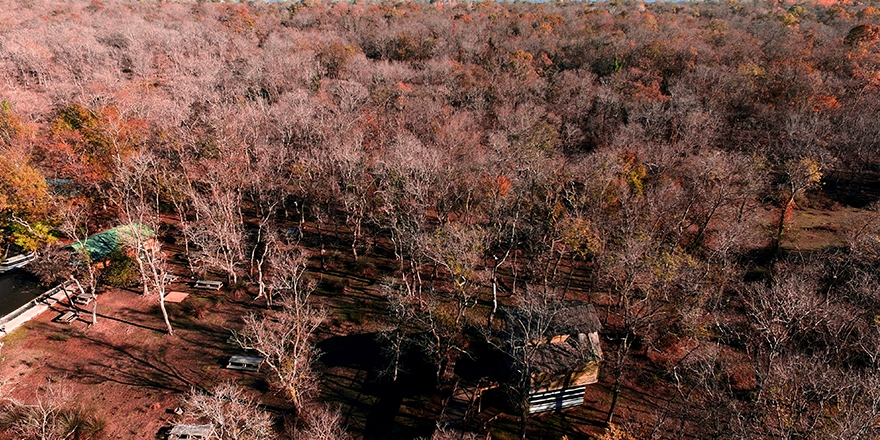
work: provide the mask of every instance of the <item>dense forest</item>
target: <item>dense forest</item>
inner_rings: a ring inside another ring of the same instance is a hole
[[[222,438],[342,438],[361,435],[327,410],[310,409],[321,396],[317,332],[333,305],[333,292],[322,292],[320,308],[312,297],[322,273],[341,269],[370,279],[385,319],[370,324],[388,353],[418,345],[443,383],[456,359],[467,357],[472,340],[497,331],[500,309],[550,310],[564,300],[577,299],[595,305],[602,323],[602,381],[611,393],[595,426],[608,426],[607,438],[876,438],[880,433],[880,184],[880,7],[864,3],[691,2],[501,3],[344,2],[242,3],[3,0],[0,15],[0,219],[5,255],[35,250],[40,257],[33,270],[49,283],[74,275],[84,285],[142,285],[143,294],[163,297],[168,261],[137,236],[135,256],[104,272],[59,262],[59,246],[119,225],[147,225],[164,242],[186,247],[188,269],[201,277],[210,272],[268,302],[265,316],[247,315],[237,339],[245,346],[258,347],[284,327],[266,373],[301,421],[287,431],[253,404],[237,413],[261,429],[219,432]],[[833,240],[804,243],[791,226],[805,209],[837,215]],[[667,407],[622,417],[616,402],[637,391],[666,397]],[[212,397],[250,405],[231,384],[227,388],[186,397],[193,408]],[[1,423],[23,436],[22,407],[9,403]],[[488,424],[436,431],[435,438],[490,433]]]

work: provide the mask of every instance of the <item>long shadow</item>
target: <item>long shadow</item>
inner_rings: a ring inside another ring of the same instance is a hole
[[[387,374],[379,374],[390,365],[375,334],[359,334],[349,336],[331,337],[318,344],[317,348],[323,353],[319,361],[325,367],[324,382],[329,394],[346,407],[345,416],[348,423],[363,422],[363,439],[413,438],[422,435],[430,435],[434,426],[434,420],[416,419],[401,414],[402,408],[410,402],[427,400],[436,393],[436,382],[435,367],[426,362],[416,345],[412,345],[402,354],[397,381],[392,381]],[[348,372],[336,374],[340,370]]]
[[[850,206],[861,209],[880,199],[880,188],[876,184],[879,172],[871,170],[865,170],[858,173],[850,171],[833,171],[823,182],[822,191],[832,200],[841,204]]]
[[[129,361],[125,367],[103,362],[90,362],[85,368],[80,365],[65,369],[53,367],[70,376],[76,377],[86,384],[99,384],[105,382],[111,382],[129,386],[171,391],[178,393],[186,393],[193,389],[206,393],[211,392],[192,380],[188,379],[185,374],[166,361],[152,361],[145,358],[150,355],[144,352],[142,357],[131,353],[131,348],[117,346],[96,338],[83,337],[87,340],[98,346],[107,348],[121,355],[120,357]],[[276,414],[282,414],[290,410],[286,407],[259,403],[260,408]],[[251,384],[251,387],[257,389],[262,388]],[[263,391],[269,391],[263,387]]]
[[[175,331],[180,330],[195,332],[201,335],[207,335],[214,344],[213,348],[226,349],[226,339],[229,335],[228,329],[208,325],[199,323],[197,319],[189,316],[179,317],[171,317],[171,324]],[[114,316],[101,313],[96,313],[98,321],[107,320],[124,324],[129,326],[166,334],[168,330],[163,327],[153,327]],[[156,305],[153,310],[144,311],[126,308],[120,310],[131,315],[137,315],[147,317],[158,322],[162,320]],[[91,323],[92,310],[77,307],[78,319],[86,323]],[[188,338],[183,334],[175,334],[175,336],[186,342],[203,347],[206,341],[202,339],[198,340]],[[61,313],[72,308],[67,304],[58,302],[49,306],[50,310]],[[229,349],[235,349],[235,345],[229,345]]]
[[[49,305],[48,310],[59,313],[62,313],[69,310],[75,310],[77,313],[77,319],[90,325],[92,313],[91,310],[84,309],[79,307],[72,307],[65,303],[57,302]],[[122,319],[101,313],[96,313],[95,316],[101,320],[106,320],[118,322],[127,325],[157,332],[164,333],[164,329],[151,327]]]
[[[385,361],[382,355],[382,347],[378,342],[376,333],[369,333],[338,337],[332,337],[324,340],[317,344],[317,348],[321,351],[322,355],[320,359],[321,363],[329,367],[344,367],[370,371],[379,369]]]
[[[120,355],[120,359],[128,359],[128,368],[122,368],[109,362],[91,361],[84,368],[78,365],[67,368],[65,372],[72,376],[77,377],[85,383],[90,384],[97,384],[107,381],[130,386],[142,387],[181,392],[185,392],[192,388],[200,389],[195,382],[190,380],[174,367],[163,361],[159,362],[146,359],[146,353],[139,356],[131,352],[132,347],[120,347],[99,339],[83,336],[83,338],[100,347],[107,348]]]
[[[106,320],[118,322],[130,326],[161,333],[167,333],[165,329],[152,327],[118,318],[117,317],[100,313],[96,313],[96,317],[100,320]],[[79,313],[79,319],[91,323],[90,318],[92,315],[91,311],[81,309],[77,309]]]

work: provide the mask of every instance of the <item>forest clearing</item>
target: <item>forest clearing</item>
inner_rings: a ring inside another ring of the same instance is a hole
[[[27,439],[133,439],[202,436],[218,439],[639,439],[878,438],[880,434],[880,106],[880,10],[872,2],[578,3],[312,2],[248,3],[7,0],[0,11],[0,268],[28,272],[45,291],[62,284],[48,310],[0,338],[0,436]]]

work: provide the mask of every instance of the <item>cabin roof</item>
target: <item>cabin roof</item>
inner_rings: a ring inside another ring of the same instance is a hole
[[[83,247],[87,251],[91,260],[94,261],[101,260],[124,244],[130,243],[135,240],[138,235],[145,238],[153,238],[156,234],[152,229],[144,225],[135,223],[128,225],[123,225],[91,236],[81,242],[76,242],[67,246],[77,251],[82,251]]]
[[[568,334],[573,335],[581,333],[586,334],[600,331],[602,326],[599,320],[598,315],[593,305],[579,301],[571,301],[565,303],[557,310],[553,313],[550,331],[557,335]]]
[[[533,370],[537,372],[556,373],[564,372],[591,362],[600,360],[600,355],[592,345],[587,337],[583,339],[575,337],[571,337],[561,342],[551,343],[548,342],[540,344],[531,351],[530,358],[530,362]]]
[[[534,369],[541,372],[560,372],[601,359],[601,348],[591,340],[590,334],[597,333],[602,327],[594,307],[590,304],[580,301],[566,301],[531,310],[519,308],[507,308],[502,311],[508,327],[509,336],[514,339],[523,338],[527,340],[529,361]]]
[[[603,328],[593,305],[580,301],[566,301],[550,305],[541,309],[530,311],[520,308],[503,308],[501,315],[505,320],[511,334],[519,334],[527,331],[525,327],[530,327],[528,331],[530,338],[538,334],[542,337],[551,337],[557,335],[569,335],[588,334],[598,332]]]

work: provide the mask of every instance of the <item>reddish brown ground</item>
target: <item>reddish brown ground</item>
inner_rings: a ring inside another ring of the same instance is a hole
[[[99,296],[98,325],[89,326],[90,310],[83,312],[81,319],[69,325],[52,322],[65,308],[59,305],[4,338],[0,355],[0,377],[5,383],[1,393],[29,403],[48,381],[61,381],[77,400],[107,422],[105,439],[153,439],[158,431],[178,419],[173,413],[182,395],[194,387],[205,389],[224,381],[237,381],[259,395],[271,411],[286,412],[286,406],[271,392],[262,373],[246,373],[224,370],[226,358],[243,352],[227,341],[231,329],[239,328],[241,315],[262,309],[248,292],[224,289],[219,292],[197,291],[180,282],[167,289],[192,294],[180,304],[168,304],[176,334],[166,336],[156,296],[144,297],[134,290],[110,289]],[[357,439],[412,438],[430,434],[442,406],[443,396],[431,383],[394,391],[373,374],[378,348],[374,337],[386,321],[385,302],[377,291],[377,280],[394,269],[393,255],[378,245],[370,255],[369,264],[355,264],[348,249],[328,250],[325,271],[313,260],[312,271],[320,281],[315,299],[329,314],[318,335],[319,348],[325,351],[318,366],[321,373],[321,399],[340,409],[345,423]],[[661,418],[672,418],[680,401],[673,401],[674,389],[659,377],[658,359],[642,355],[629,369],[620,398],[616,420],[633,429],[641,424],[651,426]],[[611,399],[612,379],[604,371],[599,383],[588,388],[586,405],[559,413],[544,414],[531,418],[529,432],[536,438],[588,439],[600,434]],[[783,247],[804,250],[840,243],[847,228],[863,220],[864,211],[841,209],[820,211],[806,208],[797,211]],[[492,433],[493,438],[518,438],[518,419],[489,408],[478,418]],[[687,350],[687,341],[671,341],[662,356],[674,357],[675,350]],[[602,298],[589,298],[599,306],[602,317]],[[581,284],[577,275],[572,286]],[[678,426],[670,419],[670,430]],[[183,276],[183,267],[174,268]]]
[[[266,388],[258,374],[224,370],[225,359],[242,351],[226,341],[230,333],[228,329],[238,328],[241,314],[256,307],[243,294],[224,296],[213,293],[195,292],[182,284],[173,286],[174,290],[191,291],[190,297],[180,304],[169,304],[168,309],[173,316],[174,336],[165,335],[156,296],[144,297],[131,291],[112,289],[99,296],[97,325],[89,326],[91,310],[82,313],[80,319],[69,325],[52,322],[67,306],[59,304],[3,339],[4,345],[0,354],[0,378],[6,382],[3,391],[25,402],[33,402],[39,389],[49,381],[63,381],[63,385],[84,407],[92,409],[107,422],[106,439],[136,439],[153,438],[160,428],[169,425],[175,416],[170,411],[178,406],[181,395],[193,388],[207,388],[222,381],[235,380],[259,388]]]

